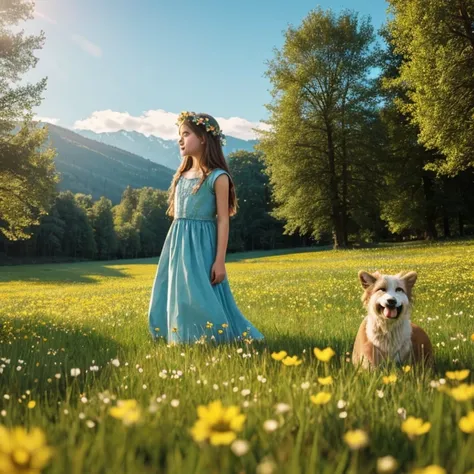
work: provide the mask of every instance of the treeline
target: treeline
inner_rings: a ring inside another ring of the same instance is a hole
[[[113,206],[109,198],[103,197],[94,202],[90,195],[74,194],[70,191],[58,193],[49,213],[40,219],[39,225],[30,228],[31,239],[11,241],[0,237],[0,253],[3,244],[3,255],[8,258],[22,258],[24,262],[38,259],[96,259],[100,260],[153,257],[160,255],[171,221],[166,214],[168,192],[146,187],[138,190],[127,187],[122,196],[120,204]],[[239,212],[232,220],[228,251],[266,249],[301,245],[305,242],[298,236],[283,236],[283,224],[270,215],[272,207],[268,180],[261,157],[256,153],[242,151],[229,155],[229,163],[236,187],[239,203]]]

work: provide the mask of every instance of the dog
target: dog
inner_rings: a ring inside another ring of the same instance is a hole
[[[396,275],[383,275],[378,272],[371,274],[364,271],[359,271],[358,276],[364,290],[362,298],[362,302],[367,310],[367,314],[360,326],[355,340],[352,358],[353,364],[368,368],[380,366],[383,362],[392,361],[399,364],[421,363],[428,367],[432,366],[434,362],[432,345],[428,336],[424,330],[410,321],[412,305],[412,291],[417,278],[416,272],[400,273]]]

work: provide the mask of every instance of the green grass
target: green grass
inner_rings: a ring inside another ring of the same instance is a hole
[[[375,473],[377,458],[392,454],[400,465],[398,472],[406,472],[435,463],[451,474],[464,474],[474,468],[474,434],[464,434],[458,427],[459,419],[474,409],[474,400],[459,402],[433,386],[447,371],[474,367],[474,241],[437,244],[386,246],[374,249],[343,251],[310,251],[238,254],[229,256],[227,269],[233,293],[242,312],[267,336],[265,344],[219,346],[201,345],[168,347],[165,342],[152,343],[148,334],[147,311],[157,260],[151,260],[3,267],[0,276],[0,422],[5,427],[40,427],[56,453],[43,473],[263,473],[265,460],[275,473]],[[355,335],[364,313],[357,273],[360,269],[393,273],[403,270],[418,271],[413,319],[427,331],[435,348],[436,368],[432,373],[414,369],[407,373],[394,366],[369,373],[357,372],[348,360]],[[237,438],[249,441],[250,451],[239,458],[226,446],[198,445],[189,433],[197,418],[196,407],[214,400],[239,407],[247,418]],[[141,409],[140,423],[127,426],[110,415],[109,408],[124,399],[136,399]],[[430,432],[412,441],[401,431],[402,411],[432,423]],[[359,451],[350,451],[342,436],[350,429],[362,429],[369,435],[369,445]],[[289,368],[271,358],[271,352],[284,350],[303,359],[302,365]],[[329,346],[337,353],[327,365],[315,359],[312,348]],[[324,390],[332,393],[332,399],[325,406],[315,406],[309,396]],[[317,378],[331,374],[335,383],[327,388],[318,384]],[[266,432],[262,424],[272,418],[280,425],[274,432]],[[292,409],[283,415],[275,413],[276,403],[288,403]],[[396,373],[398,382],[386,386],[381,377]],[[79,377],[71,377],[71,368],[81,368]],[[36,401],[36,407],[27,409],[28,400]],[[172,379],[173,371],[182,371],[182,375]],[[473,373],[463,383],[473,383]],[[458,384],[448,380],[445,387]],[[110,362],[119,359],[119,368]]]

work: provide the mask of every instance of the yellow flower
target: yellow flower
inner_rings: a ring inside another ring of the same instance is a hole
[[[413,474],[446,474],[446,470],[443,468],[439,466],[435,465],[432,465],[422,468],[415,469],[412,473]]]
[[[29,409],[33,409],[36,405],[36,401],[32,400],[30,401],[29,401],[27,406]]]
[[[224,331],[221,329],[219,329],[218,332],[218,334],[223,334]]]
[[[326,404],[331,400],[332,396],[332,394],[328,392],[320,392],[316,395],[312,395],[311,394],[310,399],[314,404],[318,405],[322,405]]]
[[[207,320],[206,327],[206,328],[211,329],[213,327],[213,323],[208,321]]]
[[[280,361],[283,359],[287,356],[287,352],[285,351],[284,351],[277,352],[273,352],[271,355],[271,357],[275,360]]]
[[[349,447],[349,448],[353,450],[357,450],[365,447],[369,444],[369,439],[367,433],[362,430],[358,429],[356,430],[351,430],[345,433],[344,440]]]
[[[191,434],[196,442],[208,441],[213,445],[230,445],[237,437],[237,432],[241,431],[246,418],[246,415],[240,413],[240,408],[234,405],[227,407],[223,406],[221,401],[215,401],[206,406],[200,405],[197,410],[198,418],[191,430]]]
[[[43,468],[47,465],[53,453],[53,449],[46,445],[46,439],[44,434],[40,428],[33,428],[29,433],[22,427],[18,427],[8,430],[4,427],[0,425],[0,472],[10,474],[39,474]]]
[[[401,426],[401,430],[407,434],[410,439],[428,433],[431,427],[431,422],[424,422],[421,418],[417,418],[410,416],[403,422]]]
[[[397,376],[393,374],[391,374],[391,375],[383,377],[383,383],[387,385],[389,384],[396,383],[397,379]]]
[[[109,411],[110,415],[115,418],[122,420],[123,424],[127,426],[138,422],[141,416],[141,412],[140,407],[137,406],[137,401],[133,399],[129,400],[119,400],[116,407],[111,407]]]
[[[408,373],[411,369],[411,366],[407,365],[404,365],[402,369],[404,373]]]
[[[468,369],[463,369],[465,370],[451,371],[447,371],[446,373],[446,377],[451,380],[454,380],[461,381],[465,379],[469,376],[470,370]]]
[[[243,335],[241,336],[246,337],[248,333],[246,331],[241,334]]]
[[[159,332],[160,330],[160,328],[154,328],[155,333],[156,332]]]
[[[320,384],[323,385],[330,385],[333,383],[333,379],[332,376],[328,376],[326,377],[320,377],[317,379]]]
[[[459,422],[459,428],[464,432],[469,434],[473,434],[474,432],[474,411],[470,411],[467,416],[461,418]]]
[[[474,343],[474,332],[471,336],[471,341],[473,341]]]
[[[461,384],[457,387],[451,389],[447,389],[446,392],[450,395],[457,401],[461,402],[470,400],[470,399],[474,398],[474,385]]]
[[[225,328],[223,329],[228,328],[229,325],[227,323],[223,323],[222,326],[222,328]]]
[[[286,366],[297,366],[301,364],[302,362],[301,358],[300,360],[296,355],[291,357],[289,356],[288,356],[282,360],[282,363]]]
[[[335,355],[335,353],[333,349],[329,347],[326,348],[322,350],[318,348],[314,348],[314,353],[317,359],[323,362],[329,362],[331,358]]]

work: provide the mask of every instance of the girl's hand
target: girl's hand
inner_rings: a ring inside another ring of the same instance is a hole
[[[219,261],[215,261],[212,267],[211,272],[211,284],[213,285],[221,283],[224,279],[226,275],[225,265],[224,262]]]

